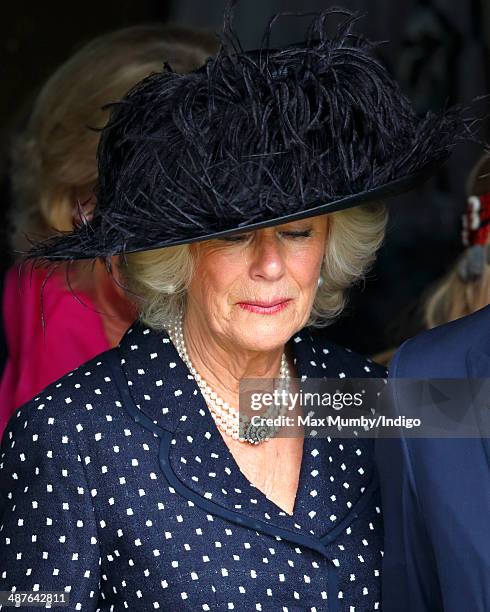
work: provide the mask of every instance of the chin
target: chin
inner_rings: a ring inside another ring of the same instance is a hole
[[[239,330],[237,330],[236,337],[241,345],[251,350],[258,350],[263,351],[272,350],[286,343],[296,330],[296,328],[292,327],[290,319],[286,320],[272,322],[264,321],[253,322],[250,318],[241,325]]]

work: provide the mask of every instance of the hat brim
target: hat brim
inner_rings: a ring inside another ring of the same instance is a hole
[[[307,207],[292,213],[251,223],[244,223],[219,231],[174,240],[167,238],[149,243],[143,234],[123,240],[119,235],[116,246],[109,243],[106,231],[101,229],[101,218],[95,218],[92,223],[86,223],[73,232],[57,235],[35,245],[33,249],[25,254],[26,259],[40,258],[50,260],[83,260],[151,250],[225,237],[230,235],[288,223],[293,221],[325,214],[329,214],[371,202],[383,201],[411,190],[427,181],[443,164],[448,159],[446,157],[423,165],[417,172],[399,178],[372,189],[342,197],[328,202],[313,202]]]

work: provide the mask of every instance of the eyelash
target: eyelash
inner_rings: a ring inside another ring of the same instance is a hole
[[[311,237],[311,230],[305,230],[307,231],[295,232],[280,232],[294,239],[299,238]],[[232,236],[220,238],[220,240],[231,242],[239,242],[245,239],[247,235],[244,234],[240,235]]]

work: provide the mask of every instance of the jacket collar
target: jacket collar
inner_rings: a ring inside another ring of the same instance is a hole
[[[168,460],[171,470],[184,485],[202,497],[249,519],[257,519],[278,527],[325,539],[333,532],[343,528],[355,517],[359,504],[364,504],[366,495],[373,490],[372,439],[341,439],[305,437],[299,483],[293,515],[288,515],[249,482],[240,469],[213,420],[208,407],[196,383],[166,332],[155,332],[137,322],[128,331],[119,345],[119,356],[130,394],[137,408],[157,426],[173,433]],[[327,341],[315,330],[304,328],[290,339],[296,367],[301,378],[385,376],[385,370],[350,351]]]

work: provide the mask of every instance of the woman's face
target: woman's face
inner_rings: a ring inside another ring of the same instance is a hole
[[[214,239],[189,245],[196,259],[196,269],[188,293],[187,312],[191,320],[197,321],[212,333],[222,335],[234,344],[250,350],[265,350],[274,348],[284,343],[307,322],[316,293],[327,236],[328,215],[314,217],[219,239]],[[279,302],[275,307],[260,307],[252,304]]]

